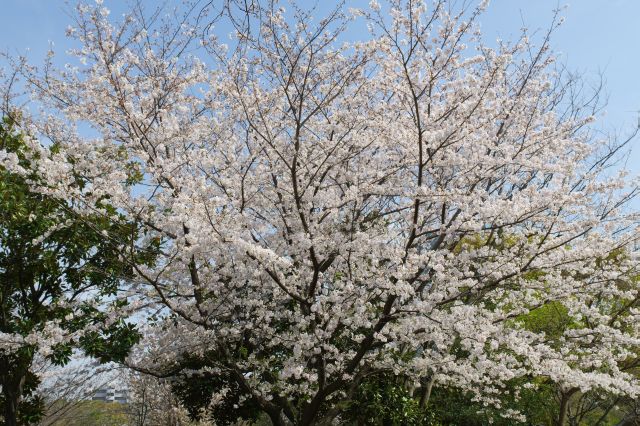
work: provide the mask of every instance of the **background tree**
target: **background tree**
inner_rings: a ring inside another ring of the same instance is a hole
[[[99,390],[107,388],[126,388],[123,379],[123,367],[112,363],[100,364],[95,360],[81,355],[80,351],[75,350],[69,362],[65,365],[56,365],[47,360],[35,359],[32,365],[32,371],[40,378],[41,382],[37,392],[41,397],[45,405],[43,415],[38,424],[40,426],[51,426],[68,421],[87,407],[87,401],[92,399]]]
[[[110,240],[110,235],[118,241],[125,241],[131,238],[133,228],[120,220],[116,214],[77,218],[67,203],[35,191],[29,185],[40,180],[37,173],[29,167],[29,161],[44,155],[57,155],[56,144],[36,152],[27,145],[15,122],[7,115],[0,125],[0,152],[4,160],[21,169],[16,173],[0,165],[0,385],[2,389],[0,399],[4,425],[31,424],[39,420],[43,413],[44,401],[37,391],[40,380],[33,368],[34,358],[38,353],[54,364],[65,364],[70,358],[73,348],[84,347],[89,354],[104,360],[111,359],[122,360],[138,337],[133,326],[100,310],[100,302],[116,294],[121,279],[130,275],[130,270],[118,258],[118,248]],[[81,178],[75,183],[81,186]]]
[[[394,381],[422,387],[429,407],[428,389],[451,389],[493,408],[508,421],[524,421],[521,411],[501,405],[511,386],[524,387],[540,376],[566,393],[597,391],[636,398],[640,391],[637,377],[622,367],[638,348],[639,329],[634,314],[620,317],[602,307],[637,297],[636,259],[623,256],[615,262],[602,262],[634,243],[637,215],[624,208],[637,194],[637,186],[610,168],[624,143],[598,140],[588,128],[599,106],[597,95],[582,92],[580,82],[556,68],[548,43],[551,30],[535,45],[527,36],[491,49],[483,43],[475,24],[485,3],[391,0],[381,5],[375,0],[365,10],[346,10],[341,4],[323,14],[292,2],[230,1],[171,11],[146,13],[140,5],[118,22],[102,5],[79,4],[75,26],[68,31],[83,46],[75,52],[82,65],[64,70],[22,68],[36,101],[52,113],[33,122],[40,135],[56,142],[61,154],[47,153],[30,163],[43,179],[32,187],[53,199],[69,200],[77,215],[109,214],[109,209],[96,208],[106,197],[116,213],[141,228],[140,237],[120,245],[123,256],[136,273],[129,290],[131,310],[141,303],[150,314],[142,355],[126,360],[139,370],[160,376],[181,375],[195,359],[203,359],[199,372],[216,384],[216,401],[239,397],[232,414],[242,416],[246,407],[257,407],[276,424],[324,424],[342,418],[368,385],[392,375]],[[545,306],[561,306],[567,324],[551,340],[545,330],[528,327],[521,317]],[[346,42],[345,28],[360,23],[370,31],[360,42]],[[76,132],[76,123],[90,123],[97,136],[91,140]],[[232,41],[223,44],[215,29],[232,27]]]
[[[133,372],[129,375],[128,387],[129,391],[127,408],[130,426],[205,426],[226,424],[223,412],[213,416],[208,412],[210,408],[209,401],[199,404],[194,402],[194,399],[181,398],[192,404],[186,407],[182,403],[179,392],[174,392],[174,384],[177,378],[165,379],[159,379],[151,375],[140,374]],[[197,389],[199,385],[193,383],[190,389]],[[190,417],[198,420],[192,421]]]

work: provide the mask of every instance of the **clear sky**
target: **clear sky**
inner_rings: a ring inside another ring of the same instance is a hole
[[[637,75],[640,70],[640,0],[492,0],[488,9],[480,21],[487,41],[498,37],[507,40],[518,36],[520,28],[524,25],[533,30],[547,28],[554,9],[565,4],[569,7],[562,12],[566,22],[555,34],[552,44],[570,70],[582,73],[591,81],[596,81],[599,72],[605,77],[608,97],[607,114],[599,119],[599,126],[625,134],[638,124],[638,113],[632,111],[640,109],[640,80]],[[69,9],[63,0],[1,0],[2,12],[0,16],[0,49],[14,53],[25,53],[26,48],[31,49],[28,56],[37,61],[44,57],[49,41],[53,41],[58,52],[62,51],[69,46],[63,33],[71,20],[65,11]],[[120,16],[126,7],[126,0],[105,0],[104,5],[112,10],[112,16]],[[634,149],[634,153],[628,165],[634,173],[640,173],[640,147]],[[361,5],[363,1],[347,0],[347,7],[352,3]],[[160,4],[151,0],[146,1],[152,4]],[[640,139],[634,145],[640,144]]]

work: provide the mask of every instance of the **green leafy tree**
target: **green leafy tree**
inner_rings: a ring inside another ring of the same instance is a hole
[[[38,180],[37,172],[29,168],[30,160],[38,156],[37,150],[32,149],[11,119],[5,117],[0,124],[0,158],[18,163],[25,173],[11,173],[0,163],[0,385],[2,389],[0,401],[4,423],[9,426],[32,424],[38,421],[43,411],[43,402],[36,392],[40,380],[32,370],[34,359],[39,352],[56,364],[66,364],[75,348],[83,348],[87,354],[105,361],[123,359],[132,345],[138,340],[138,334],[133,325],[108,314],[103,306],[117,304],[115,296],[120,282],[131,274],[128,266],[119,259],[118,248],[112,241],[131,241],[136,232],[134,228],[121,220],[113,209],[110,216],[76,217],[61,201],[31,190],[29,182]],[[45,149],[56,151],[56,144]],[[105,208],[108,200],[102,200]]]
[[[391,374],[382,374],[365,379],[357,389],[354,396],[342,414],[341,418],[359,425],[405,426],[415,426],[422,425],[437,426],[440,424],[435,419],[435,413],[427,410],[420,404],[420,400],[405,384],[404,380]]]

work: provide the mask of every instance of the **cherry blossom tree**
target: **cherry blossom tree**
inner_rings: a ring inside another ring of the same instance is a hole
[[[637,354],[639,341],[637,263],[629,248],[635,240],[636,214],[627,207],[638,188],[615,163],[625,143],[599,139],[590,126],[600,106],[599,97],[556,63],[548,42],[558,20],[534,43],[526,33],[512,43],[485,44],[476,24],[486,3],[408,0],[371,1],[364,9],[308,9],[301,3],[229,0],[216,3],[195,2],[171,11],[145,11],[140,4],[119,21],[100,3],[78,5],[75,24],[67,31],[81,46],[71,53],[80,61],[63,69],[24,67],[20,70],[43,113],[32,118],[30,131],[56,143],[62,154],[43,156],[32,163],[46,183],[37,188],[48,196],[71,200],[78,215],[108,214],[104,201],[143,230],[140,237],[126,244],[110,238],[136,272],[127,293],[128,310],[149,313],[143,345],[127,360],[135,369],[163,377],[188,377],[199,372],[215,378],[211,405],[231,398],[265,412],[274,424],[321,424],[337,419],[364,380],[390,374],[417,388],[426,403],[432,386],[449,386],[473,393],[478,401],[498,406],[507,382],[544,377],[566,392],[598,390],[633,397],[640,391],[638,380],[621,366]],[[572,325],[551,341],[543,330],[527,327],[526,316],[548,306],[561,306]],[[367,28],[355,42],[348,26]],[[503,416],[522,421],[520,413],[504,409]],[[91,138],[77,128],[88,123],[95,133]],[[5,167],[19,168],[5,155]],[[614,314],[618,303],[626,315]],[[85,185],[73,185],[79,175]]]

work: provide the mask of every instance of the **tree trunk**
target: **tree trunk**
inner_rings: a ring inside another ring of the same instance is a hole
[[[286,426],[286,424],[283,420],[283,415],[281,414],[281,410],[277,409],[273,410],[266,410],[266,412],[270,419],[273,425],[274,426]]]
[[[3,414],[4,418],[4,425],[9,426],[17,426],[17,407],[14,401],[6,400],[4,406]]]
[[[426,386],[423,388],[422,393],[419,404],[420,408],[426,408],[427,405],[429,401],[433,386],[435,378],[435,374],[432,374]]]
[[[571,397],[578,389],[574,388],[565,392],[561,392],[560,408],[557,422],[557,426],[565,426],[566,422],[567,415],[569,402]]]
[[[9,426],[17,426],[17,420],[18,404],[20,399],[21,389],[20,383],[25,380],[20,380],[17,387],[15,383],[2,383],[2,389],[4,400],[3,414],[4,418],[4,425]]]
[[[2,393],[4,400],[2,411],[4,418],[4,425],[11,426],[17,426],[17,417],[19,405],[27,376],[27,368],[21,363],[19,358],[18,362],[13,362],[6,357],[0,357],[0,384],[2,387]]]

